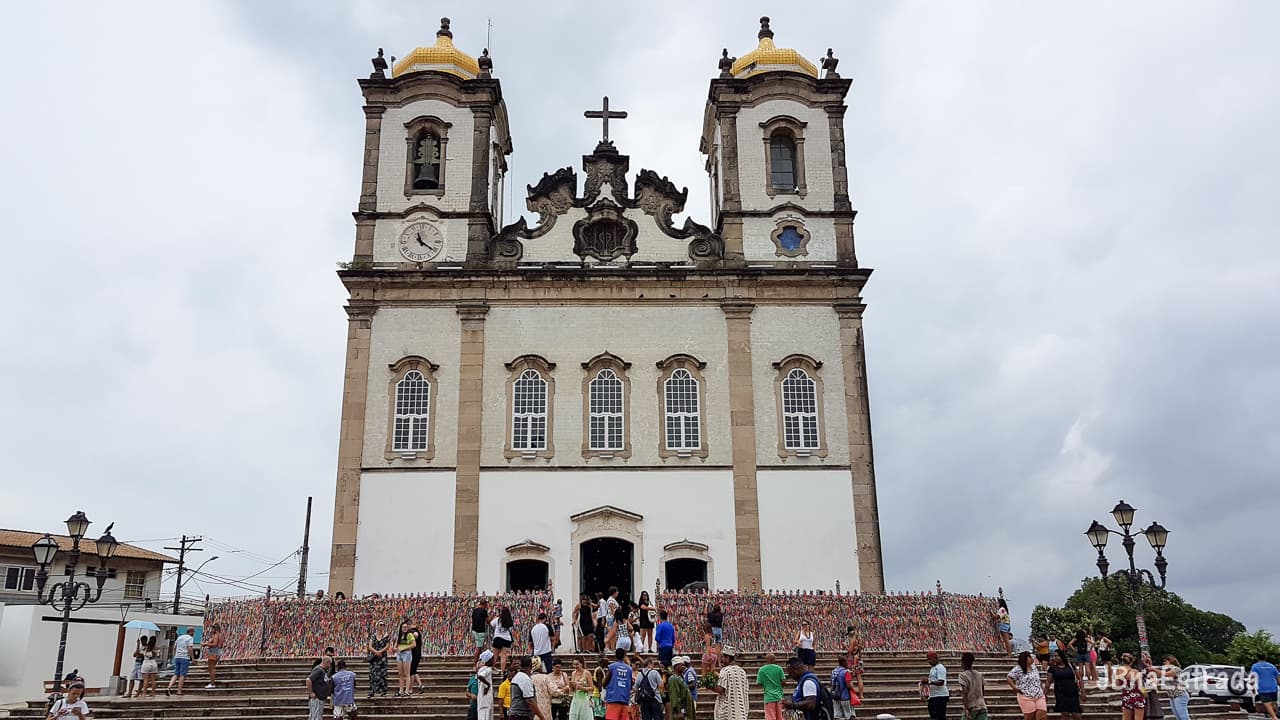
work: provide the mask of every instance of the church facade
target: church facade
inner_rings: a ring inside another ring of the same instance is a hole
[[[833,588],[884,591],[864,353],[862,289],[871,272],[857,263],[842,133],[849,81],[838,76],[830,51],[821,71],[795,51],[777,47],[766,17],[755,49],[736,59],[724,54],[709,89],[700,144],[712,198],[709,222],[677,221],[689,193],[655,171],[639,168],[608,137],[608,122],[625,116],[607,105],[587,115],[603,122],[603,138],[577,163],[549,171],[526,189],[529,217],[504,224],[503,192],[512,145],[506,106],[487,51],[475,58],[455,48],[447,19],[432,46],[418,48],[389,67],[379,52],[371,77],[359,81],[365,98],[366,137],[353,257],[340,276],[349,292],[347,348],[330,577],[330,593],[487,592],[552,587],[560,598],[617,585],[625,594],[704,583],[712,589]]]

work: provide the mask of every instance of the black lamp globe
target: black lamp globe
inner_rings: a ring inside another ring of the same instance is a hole
[[[1166,544],[1168,535],[1168,530],[1155,521],[1143,532],[1152,547],[1157,553],[1161,553]]]
[[[115,554],[119,546],[118,542],[108,531],[96,541],[97,553],[101,562],[104,566]]]
[[[73,515],[67,519],[66,523],[69,536],[75,539],[79,539],[84,537],[91,522],[84,513],[83,511],[78,511]]]
[[[1095,519],[1090,527],[1085,533],[1092,545],[1101,552],[1106,547],[1109,537],[1110,531]]]
[[[1129,505],[1125,501],[1121,500],[1113,509],[1112,514],[1118,524],[1127,530],[1133,523],[1136,509]]]
[[[54,558],[59,550],[59,546],[52,536],[46,533],[32,545],[32,550],[37,564],[42,568],[46,568],[53,562]]]

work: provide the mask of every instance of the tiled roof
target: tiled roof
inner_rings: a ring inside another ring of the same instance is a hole
[[[5,529],[0,529],[0,547],[9,548],[22,548],[29,551],[32,545],[44,535],[42,533]],[[115,557],[122,558],[154,561],[165,563],[178,563],[177,559],[167,555],[136,546],[122,543],[117,549]],[[81,553],[90,557],[96,557],[97,549],[95,540],[88,537],[81,539]],[[52,535],[62,551],[70,551],[72,543],[71,537],[63,535]]]

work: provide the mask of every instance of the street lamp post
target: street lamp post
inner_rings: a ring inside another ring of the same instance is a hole
[[[1112,589],[1127,588],[1135,608],[1140,650],[1143,655],[1148,655],[1150,650],[1145,620],[1142,593],[1146,586],[1162,590],[1166,583],[1167,562],[1162,553],[1167,541],[1168,531],[1158,523],[1154,522],[1140,534],[1144,535],[1156,554],[1155,565],[1159,578],[1158,584],[1150,570],[1137,568],[1134,560],[1135,536],[1131,531],[1136,510],[1121,499],[1112,511],[1112,516],[1122,529],[1122,533],[1112,530],[1095,520],[1085,533],[1091,543],[1098,551],[1097,566],[1106,587]],[[1120,569],[1113,574],[1109,573],[1109,562],[1104,553],[1110,534],[1120,535],[1129,563],[1128,569]]]
[[[114,555],[119,545],[111,533],[114,524],[109,525],[106,531],[96,542],[97,554],[100,562],[99,567],[86,570],[85,576],[96,581],[96,589],[84,582],[77,581],[76,576],[81,554],[81,541],[91,523],[82,511],[78,511],[65,522],[72,542],[64,580],[54,583],[45,595],[45,589],[49,576],[49,569],[61,548],[56,540],[47,533],[33,544],[32,549],[39,568],[36,575],[38,604],[48,605],[62,613],[61,633],[54,678],[54,694],[62,692],[63,671],[69,624],[71,613],[99,600],[109,573],[107,564]]]

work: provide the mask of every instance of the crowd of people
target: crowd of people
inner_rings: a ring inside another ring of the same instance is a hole
[[[617,647],[619,639],[625,647],[656,647],[657,612],[666,611],[676,632],[675,646],[699,648],[708,634],[719,643],[731,643],[747,653],[802,646],[813,651],[840,649],[854,633],[866,649],[904,651],[944,648],[991,652],[1004,647],[996,625],[996,599],[945,593],[871,595],[822,592],[683,592],[641,593],[636,599],[596,596],[565,604],[545,591],[489,595],[406,595],[350,599],[296,600],[245,600],[211,604],[205,622],[223,627],[223,656],[232,659],[258,657],[305,657],[330,644],[342,655],[363,654],[378,622],[398,626],[403,619],[416,624],[422,633],[417,648],[420,655],[474,654],[476,631],[468,621],[481,596],[487,598],[490,608],[506,608],[511,618],[508,654],[531,652],[527,631],[544,612],[564,642],[583,651]],[[619,609],[626,609],[623,622],[613,621]],[[495,633],[491,618],[482,632]],[[590,611],[581,610],[584,601],[590,604]],[[602,604],[609,617],[600,618]]]

